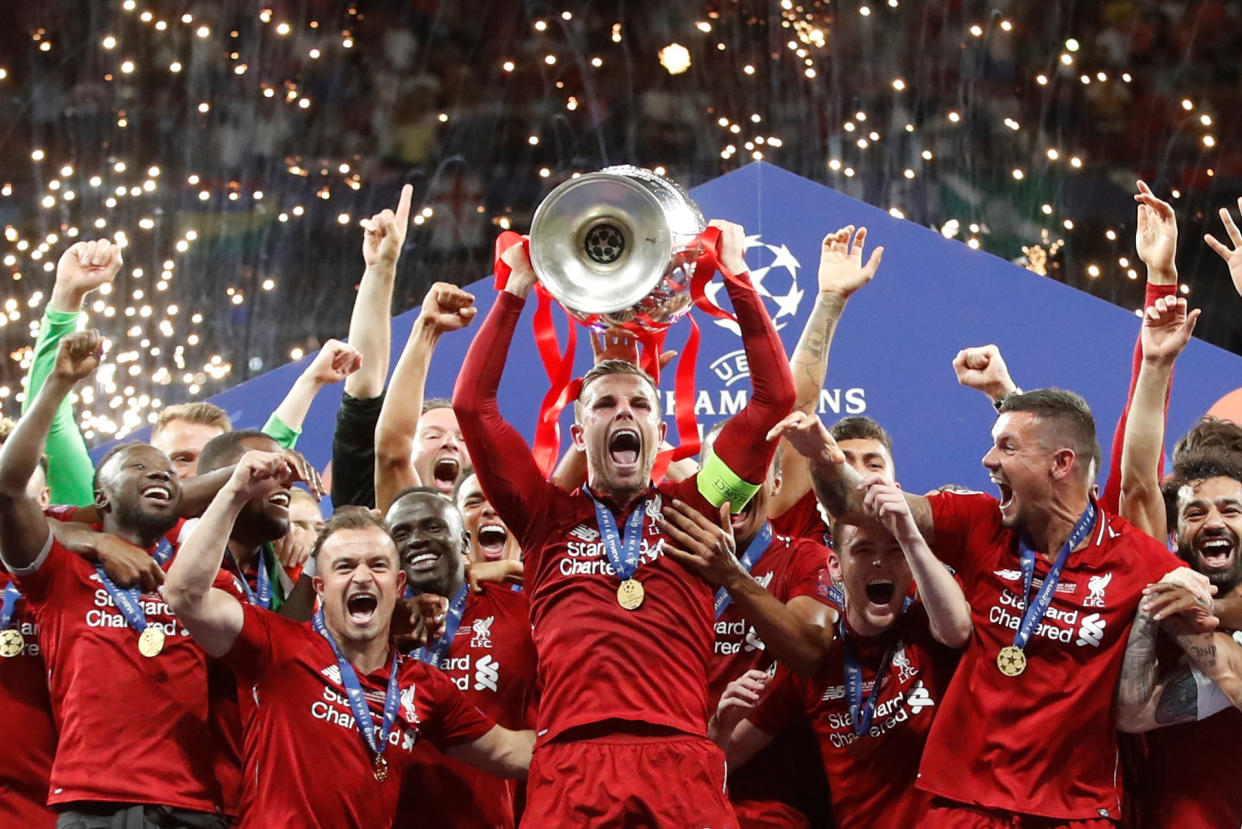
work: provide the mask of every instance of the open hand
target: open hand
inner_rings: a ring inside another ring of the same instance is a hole
[[[1138,256],[1148,266],[1150,281],[1156,284],[1174,284],[1176,280],[1175,258],[1177,239],[1177,223],[1173,209],[1169,204],[1157,198],[1145,182],[1139,180],[1137,184],[1139,192],[1133,196],[1138,205],[1135,243]]]
[[[818,285],[820,294],[833,294],[847,298],[872,279],[881,261],[884,247],[876,247],[864,265],[862,258],[867,231],[865,227],[860,227],[854,235],[854,225],[849,225],[825,236],[822,243],[818,274]],[[850,238],[853,233],[854,239],[851,245]]]
[[[721,505],[717,521],[712,521],[690,505],[675,499],[663,506],[663,529],[668,537],[664,544],[665,552],[712,584],[727,588],[746,575],[738,560],[728,501]]]

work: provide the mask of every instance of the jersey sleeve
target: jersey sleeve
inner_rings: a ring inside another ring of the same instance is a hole
[[[1145,568],[1149,582],[1157,582],[1165,575],[1175,569],[1187,566],[1186,562],[1176,556],[1163,545],[1140,531],[1127,525],[1131,541],[1134,545],[1139,558]]]
[[[927,497],[932,513],[935,541],[932,547],[937,557],[967,580],[974,571],[970,551],[991,546],[1004,531],[996,499],[983,493],[945,491]]]
[[[303,430],[288,425],[273,412],[262,428],[262,432],[270,437],[280,446],[285,449],[294,449]]]
[[[258,682],[269,668],[285,659],[290,641],[297,641],[298,637],[291,637],[300,627],[297,623],[264,609],[242,602],[244,620],[242,629],[232,647],[222,658],[237,674],[239,678],[249,682]]]
[[[420,727],[427,738],[437,749],[444,751],[455,745],[476,740],[492,729],[497,724],[474,705],[468,702],[451,680],[437,669],[427,665],[427,676],[423,681],[431,692],[434,702],[434,715],[429,722],[422,723]]]
[[[781,665],[767,690],[756,709],[747,718],[753,726],[768,735],[775,736],[798,723],[804,718],[805,706],[805,690],[801,687],[803,683],[791,670]]]
[[[94,465],[89,456],[85,441],[77,424],[70,394],[59,405],[54,415],[45,446],[48,462],[47,480],[53,503],[81,505],[92,503]],[[34,356],[28,376],[28,385],[21,409],[23,414],[32,403],[53,369],[60,342],[65,335],[75,331],[80,314],[46,307],[34,350]]]
[[[820,599],[819,587],[821,580],[827,579],[827,563],[828,551],[826,547],[806,539],[794,539],[789,569],[788,590],[788,600],[800,596],[809,596]]]
[[[385,398],[383,393],[374,398],[355,398],[344,392],[337,411],[332,443],[331,500],[336,509],[348,505],[357,505],[374,509],[376,502],[374,483],[374,437],[380,411]]]
[[[14,578],[19,588],[26,598],[33,603],[44,603],[55,600],[53,595],[57,585],[65,582],[69,568],[73,567],[78,557],[58,542],[49,531],[45,547],[30,565],[24,568],[7,568]]]

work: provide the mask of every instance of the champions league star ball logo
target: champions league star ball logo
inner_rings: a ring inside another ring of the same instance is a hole
[[[776,245],[763,242],[758,234],[746,237],[745,246],[752,284],[763,299],[773,321],[775,328],[779,331],[796,317],[805,292],[797,284],[797,274],[800,264],[785,244]],[[724,279],[718,279],[708,284],[706,291],[707,297],[719,306],[718,296],[724,289]],[[736,323],[730,320],[714,319],[716,324],[740,336],[740,330]]]

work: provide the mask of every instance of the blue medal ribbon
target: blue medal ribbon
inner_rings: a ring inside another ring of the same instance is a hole
[[[160,536],[159,540],[152,554],[152,558],[161,566],[167,564],[173,556],[174,552],[173,544],[164,536]]]
[[[856,653],[848,638],[846,631],[845,615],[843,611],[838,622],[838,627],[842,648],[846,693],[851,721],[856,736],[863,736],[869,733],[876,706],[898,644],[901,636],[896,635],[878,665],[871,691],[864,703],[862,691],[863,685],[861,667]],[[913,603],[912,599],[908,597],[904,601],[901,611],[893,626],[894,630],[906,612]],[[841,596],[841,605],[844,609],[844,596]]]
[[[226,556],[236,574],[249,604],[267,609],[271,609],[273,593],[271,579],[267,567],[266,550],[268,545],[264,544],[259,548],[256,574],[257,592],[251,588],[239,563],[230,551],[226,549]]]
[[[468,591],[468,585],[463,583],[450,602],[447,610],[445,628],[443,634],[435,644],[422,647],[416,653],[417,659],[434,667],[439,668],[448,652],[462,620]]]
[[[770,522],[765,522],[759,532],[750,542],[740,558],[741,567],[749,574],[769,547],[772,541],[773,533]],[[719,588],[715,596],[715,615],[718,620],[730,605],[732,598],[725,588]]]
[[[625,527],[623,539],[611,511],[584,485],[583,490],[591,499],[595,506],[598,526],[607,559],[622,582],[632,578],[639,565],[645,513],[651,499],[646,497],[639,501],[630,514]]]
[[[374,759],[381,759],[388,744],[387,739],[396,719],[400,697],[398,664],[399,654],[394,647],[386,692],[381,725],[375,726],[372,712],[353,666],[345,657],[324,622],[322,609],[318,609],[312,619],[313,629],[327,640],[337,660],[342,683],[357,727]]]
[[[1038,627],[1051,603],[1064,565],[1070,552],[1091,532],[1096,518],[1096,505],[1090,502],[1076,523],[1066,541],[1062,546],[1055,562],[1049,570],[1034,600],[1029,599],[1034,577],[1035,565],[1035,554],[1023,536],[1019,541],[1020,566],[1023,582],[1022,603],[1025,607],[1021,623],[1015,632],[1013,646],[1024,649],[1030,637]]]
[[[130,627],[141,634],[145,631],[148,625],[144,610],[141,605],[141,591],[137,588],[122,589],[116,586],[107,575],[102,565],[96,565],[96,569],[103,585]]]
[[[9,582],[6,586],[0,599],[0,630],[9,629],[16,609],[16,605],[22,594],[14,582]]]

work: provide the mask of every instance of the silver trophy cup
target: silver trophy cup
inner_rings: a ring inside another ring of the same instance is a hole
[[[683,316],[691,307],[690,283],[705,221],[699,208],[682,188],[650,171],[629,165],[611,167],[567,181],[551,192],[535,211],[530,234],[530,259],[541,285],[573,316],[599,329],[622,328],[636,333],[661,331]]]

